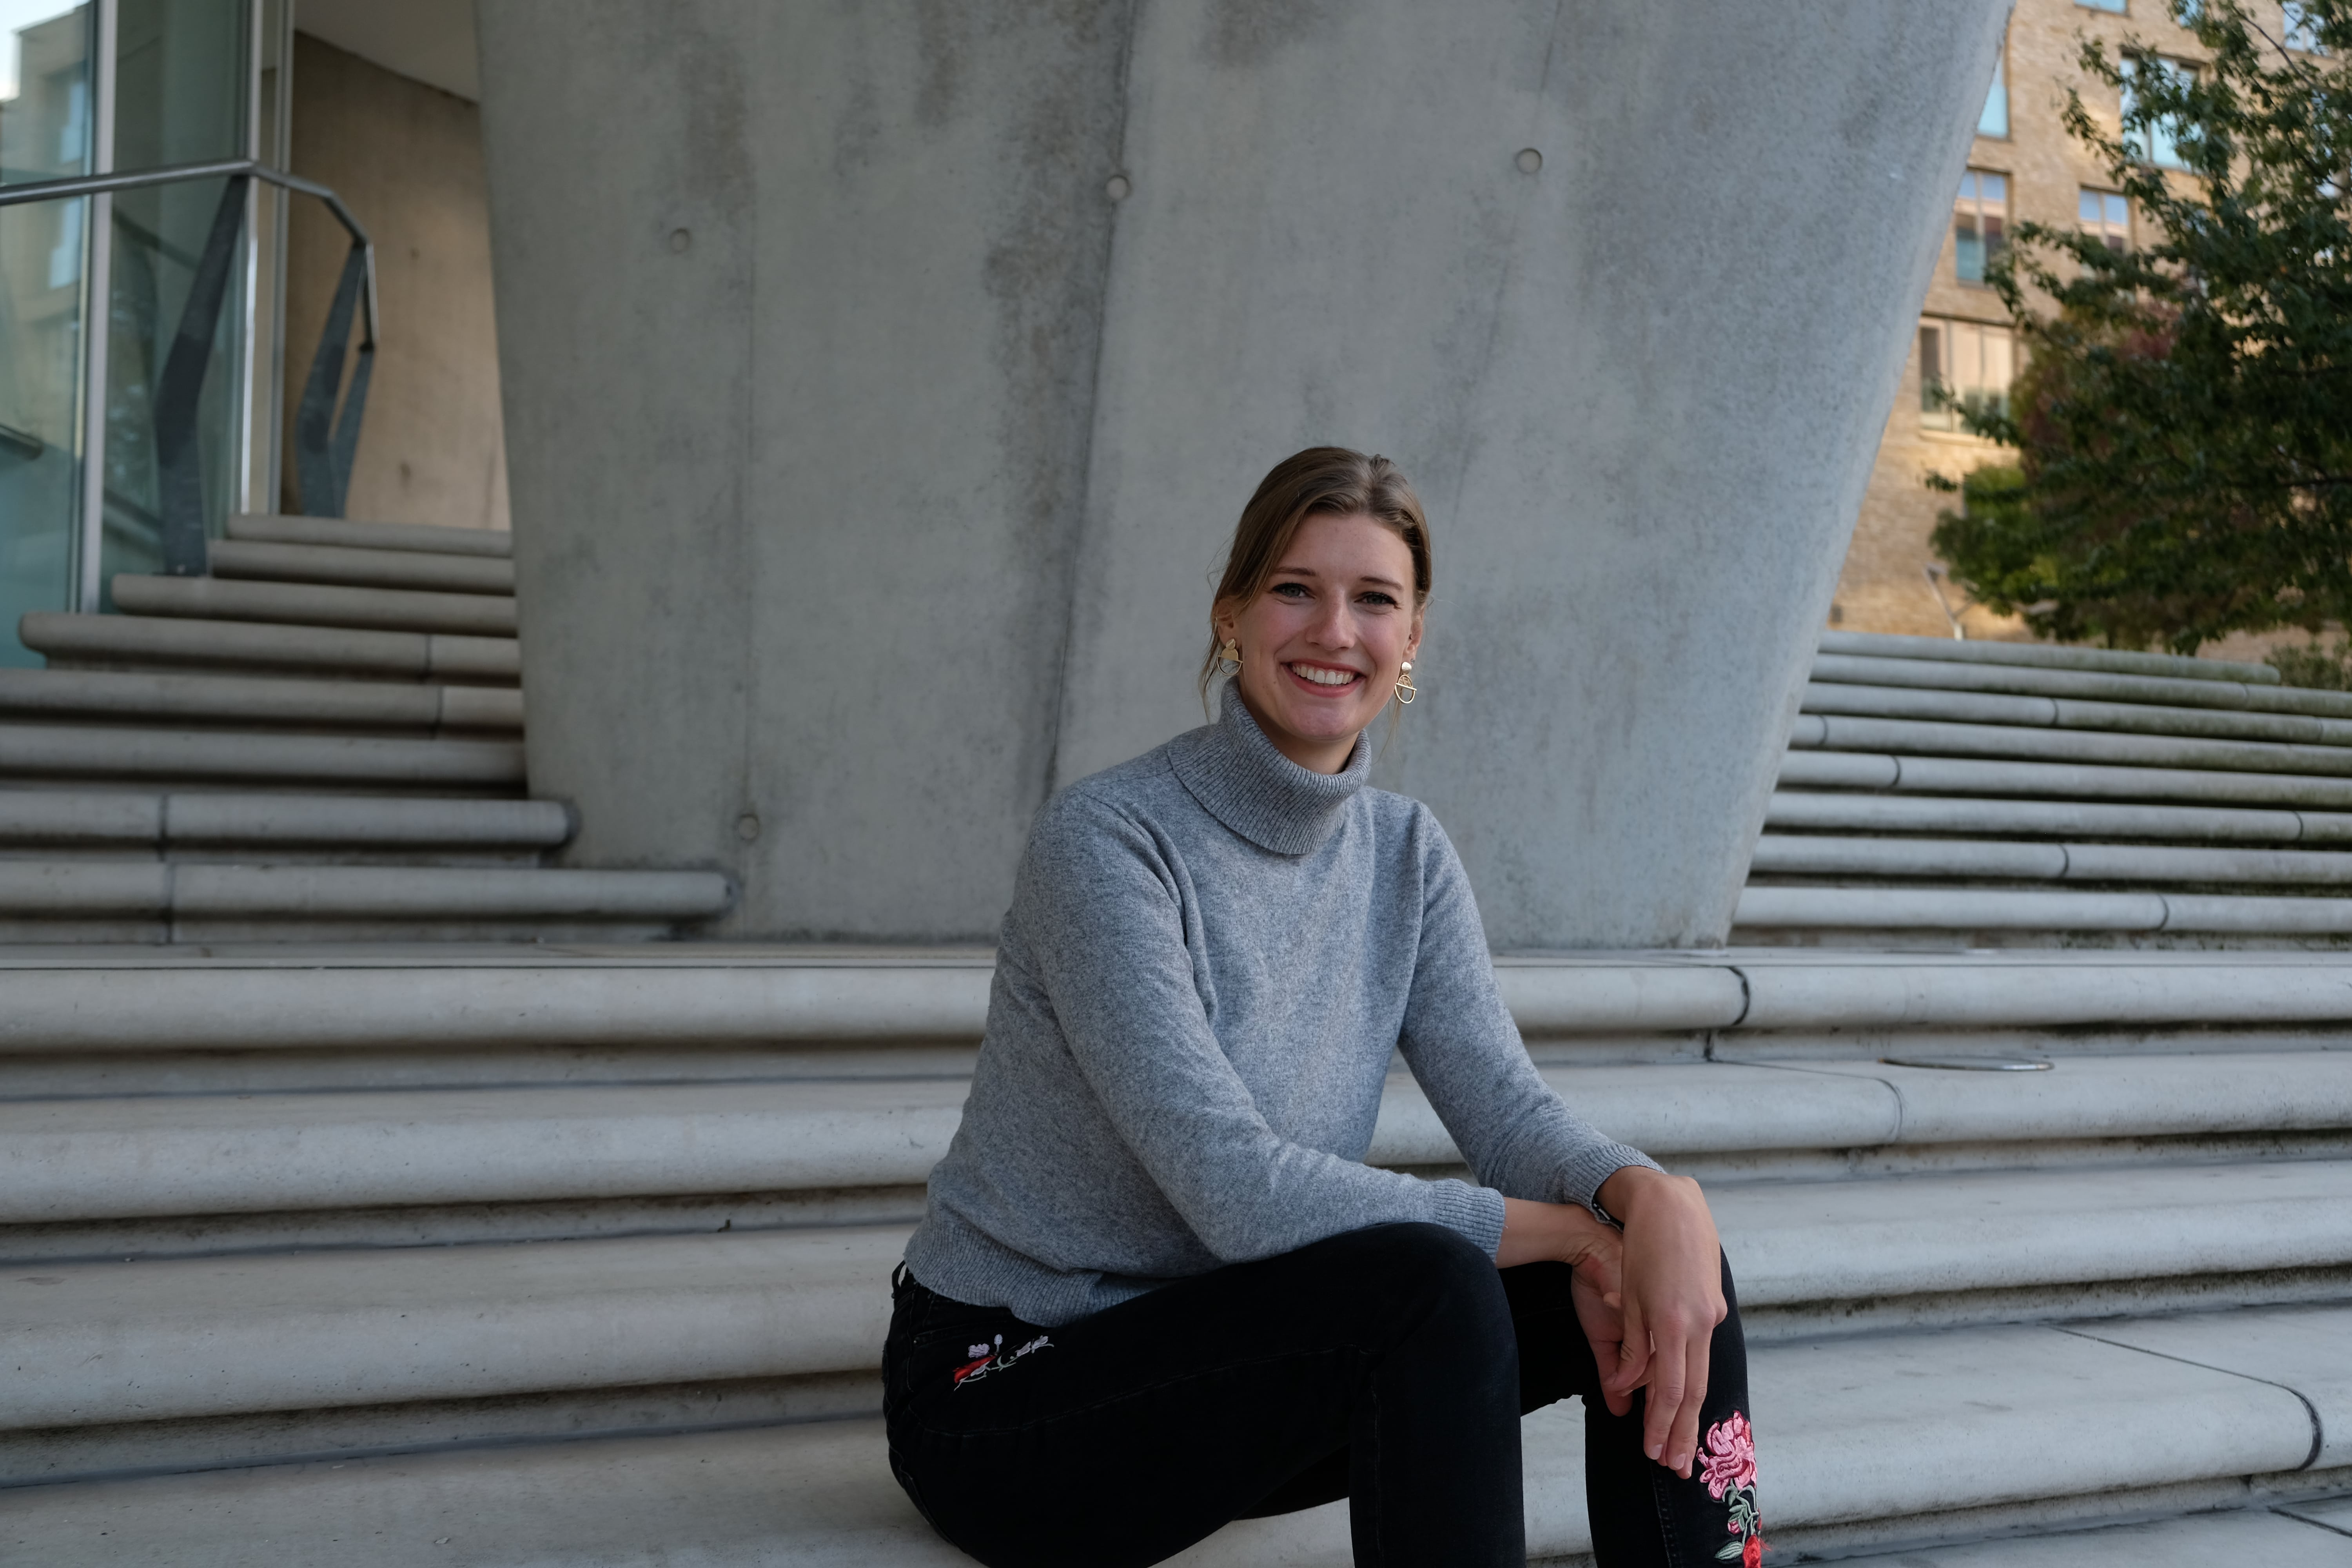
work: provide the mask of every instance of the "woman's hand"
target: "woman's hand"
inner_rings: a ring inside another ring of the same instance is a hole
[[[1579,1322],[1592,1347],[1606,1386],[1622,1364],[1624,1331],[1622,1313],[1623,1241],[1620,1235],[1581,1206],[1506,1198],[1506,1228],[1496,1255],[1498,1267],[1508,1268],[1537,1261],[1560,1261],[1572,1267],[1570,1295]],[[1630,1394],[1608,1395],[1613,1411],[1621,1415],[1630,1405]]]
[[[1720,1245],[1711,1215],[1696,1182],[1643,1167],[1625,1167],[1602,1183],[1599,1203],[1623,1224],[1622,1351],[1612,1372],[1606,1357],[1601,1360],[1603,1397],[1613,1415],[1626,1412],[1633,1388],[1648,1385],[1643,1445],[1649,1457],[1687,1479],[1696,1447],[1701,1406],[1706,1390],[1711,1333],[1728,1313],[1721,1288]]]

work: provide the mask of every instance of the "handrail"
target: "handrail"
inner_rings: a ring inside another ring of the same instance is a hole
[[[66,177],[52,180],[0,185],[0,206],[100,194],[215,178],[249,176],[322,201],[366,255],[365,325],[371,342],[379,329],[376,272],[372,238],[333,189],[252,159],[226,159],[158,167],[151,170]]]
[[[154,422],[157,454],[162,467],[162,542],[167,574],[203,575],[207,559],[200,457],[195,439],[197,407],[226,286],[230,252],[245,222],[247,180],[259,180],[322,200],[352,238],[297,412],[295,446],[301,505],[311,515],[341,516],[375,350],[379,321],[376,266],[372,239],[335,191],[252,159],[223,159],[131,172],[93,174],[0,186],[0,207],[213,179],[227,180],[203,255],[199,256],[173,342],[156,384]],[[342,371],[355,304],[362,314],[362,330],[349,388],[343,394]],[[100,363],[92,373],[103,379],[107,367]]]

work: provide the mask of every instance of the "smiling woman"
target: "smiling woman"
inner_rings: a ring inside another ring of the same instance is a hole
[[[1213,672],[1230,673],[1269,741],[1289,760],[1318,772],[1335,774],[1345,765],[1356,738],[1400,689],[1420,640],[1432,575],[1428,530],[1421,504],[1402,473],[1390,460],[1332,447],[1301,451],[1269,472],[1242,515],[1212,612],[1212,647],[1200,679],[1204,696]]]
[[[899,1273],[883,1373],[893,1472],[941,1535],[988,1565],[1158,1563],[1230,1521],[1349,1499],[1357,1563],[1485,1568],[1525,1563],[1518,1416],[1570,1394],[1586,1399],[1592,1542],[1601,1566],[1745,1560],[1760,1555],[1741,1336],[1712,1221],[1697,1188],[1580,1121],[1534,1069],[1501,998],[1471,889],[1443,828],[1419,802],[1367,786],[1367,727],[1398,691],[1420,641],[1432,574],[1427,524],[1409,481],[1387,459],[1325,447],[1277,465],[1244,510],[1213,605],[1202,685],[1228,673],[1217,721],[1058,793],[1037,816],[1003,925],[985,1034],[969,1100]],[[1426,1178],[1365,1164],[1391,1059],[1400,1053],[1460,1149],[1471,1179]]]

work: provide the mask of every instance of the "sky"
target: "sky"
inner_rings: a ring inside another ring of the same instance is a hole
[[[16,33],[21,28],[79,8],[58,0],[0,0],[0,100],[13,99],[18,93],[19,66]]]

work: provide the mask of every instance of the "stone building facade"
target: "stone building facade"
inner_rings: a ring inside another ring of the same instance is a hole
[[[1921,325],[1892,407],[1831,611],[1830,625],[1846,630],[1949,637],[1957,625],[1971,639],[2027,637],[2021,620],[1974,605],[1958,585],[1944,580],[1928,540],[1939,511],[1952,501],[1923,482],[1931,472],[1956,477],[2001,456],[1992,445],[1949,428],[1949,416],[1926,407],[1922,394],[1924,353],[1941,356],[1945,381],[1959,389],[2004,384],[2012,355],[2005,311],[1980,275],[1987,253],[2017,222],[2096,225],[2116,243],[2131,244],[2135,219],[2093,155],[2072,139],[2061,120],[2069,88],[2080,86],[2092,110],[2113,123],[2120,110],[2113,91],[2084,78],[2076,61],[2084,39],[2101,39],[2114,51],[2135,42],[2187,63],[2200,57],[2196,39],[2173,20],[2171,0],[2017,0],[2007,32],[2003,62],[1971,149],[1940,257],[1921,308]],[[2277,5],[2257,5],[2257,18],[2283,23]]]

